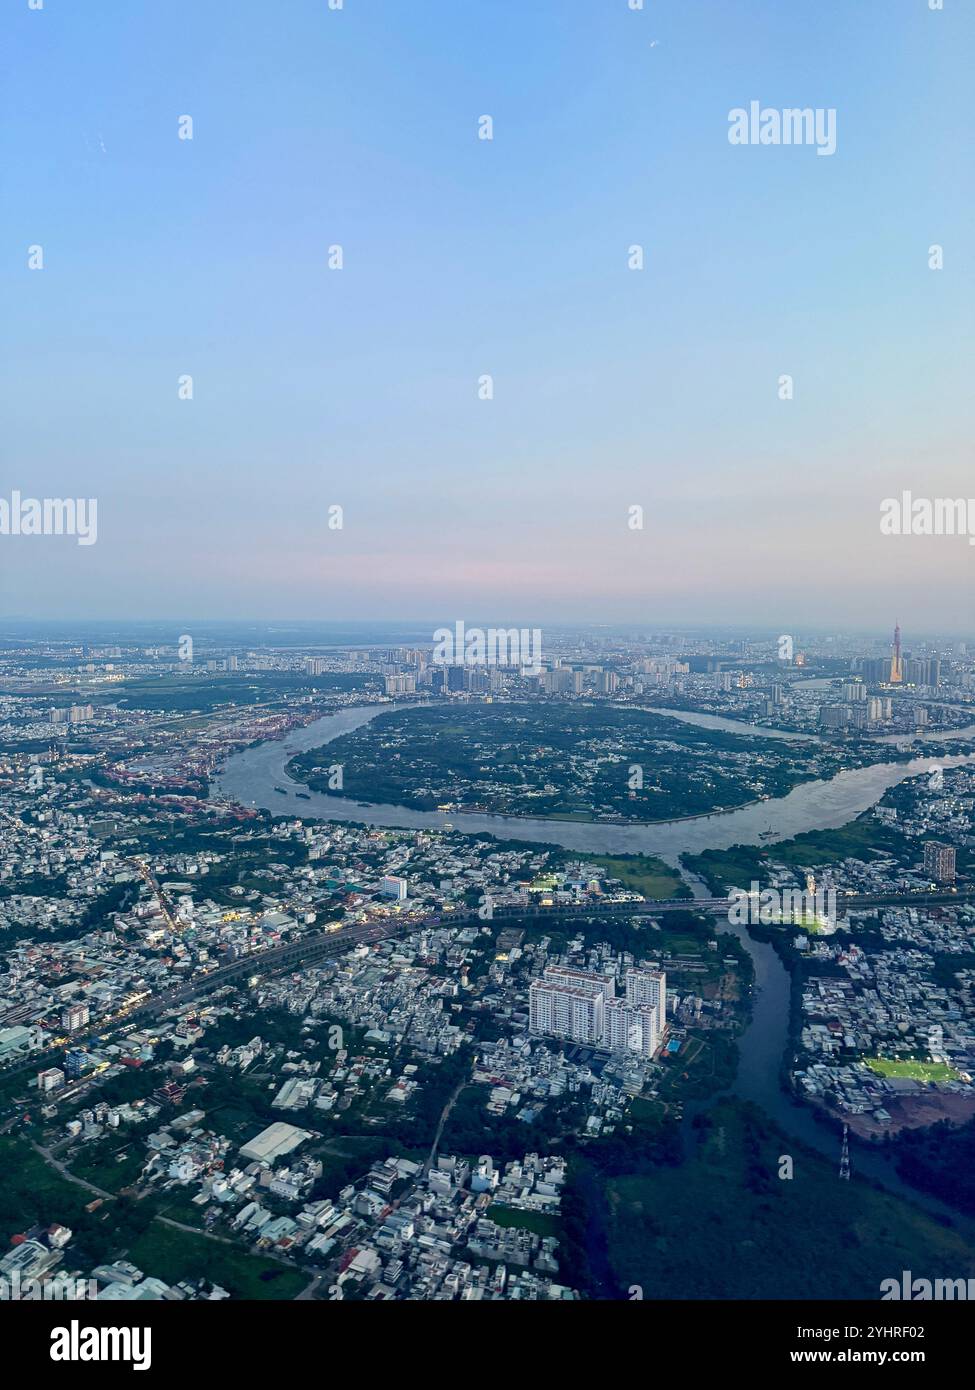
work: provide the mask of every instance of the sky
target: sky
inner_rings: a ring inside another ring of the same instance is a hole
[[[97,543],[81,546],[73,536],[0,535],[0,615],[66,619],[271,618],[369,620],[748,622],[781,628],[893,627],[971,633],[974,549],[963,536],[882,536],[879,504],[906,489],[925,497],[973,496],[973,119],[968,91],[975,49],[975,6],[955,0],[932,12],[927,0],[690,0],[463,0],[216,0],[177,6],[165,0],[6,0],[0,20],[0,135],[5,153],[0,181],[0,496],[97,498]],[[729,112],[755,101],[765,108],[836,108],[836,147],[730,144]],[[628,268],[631,246],[643,246],[644,270]],[[933,244],[943,246],[944,269],[928,268]],[[44,269],[29,269],[29,248],[41,246]],[[793,377],[793,399],[780,399],[781,376]],[[494,139],[477,138],[487,114]]]

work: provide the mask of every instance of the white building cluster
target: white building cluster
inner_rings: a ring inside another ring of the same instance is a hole
[[[532,981],[529,995],[530,1015],[529,1026],[532,1033],[559,1037],[615,1052],[636,1052],[645,1057],[652,1057],[660,1045],[666,1021],[666,977],[663,971],[628,969],[624,975],[624,997],[616,996],[616,977],[612,974],[583,971],[552,963],[546,967],[543,976]]]

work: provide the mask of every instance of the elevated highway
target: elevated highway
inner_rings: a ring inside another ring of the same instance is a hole
[[[329,931],[308,932],[301,937],[261,951],[244,955],[193,977],[119,1015],[101,1020],[71,1035],[71,1046],[76,1046],[120,1027],[158,1016],[162,1012],[204,997],[244,977],[283,974],[341,955],[356,945],[368,945],[424,928],[484,924],[485,919],[476,912],[431,914],[421,918],[399,914]],[[491,922],[596,920],[611,917],[659,916],[689,910],[725,917],[729,908],[729,897],[702,899],[678,899],[570,904],[546,906],[497,905],[491,911]],[[955,906],[975,900],[975,889],[968,888],[954,892],[934,891],[920,893],[840,895],[837,900],[838,916],[882,906],[916,907]],[[0,1077],[53,1065],[64,1044],[21,1056],[0,1068]]]

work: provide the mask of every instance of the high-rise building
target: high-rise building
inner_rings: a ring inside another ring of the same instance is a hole
[[[90,1054],[82,1049],[71,1049],[66,1052],[64,1071],[69,1079],[78,1079],[95,1064]]]
[[[612,999],[605,1002],[603,1045],[613,1052],[631,1051],[646,1057],[652,1057],[659,1047],[660,1035],[656,1008],[648,1005],[634,1005],[623,999]]]
[[[888,679],[890,668],[890,658],[859,658],[853,664],[853,670],[857,672],[865,683],[870,684],[885,683]]]
[[[933,841],[926,841],[924,845],[924,870],[935,883],[951,883],[955,881],[956,869],[955,864],[956,852],[954,847]]]
[[[629,970],[625,978],[626,998],[617,998],[615,975],[581,970],[550,964],[541,978],[531,982],[529,993],[530,1032],[566,1038],[614,1051],[631,1051],[650,1058],[658,1049],[664,1026],[666,1007],[666,987],[664,973],[656,971]]]
[[[904,657],[902,664],[902,679],[905,684],[932,687],[938,687],[941,682],[941,668],[940,657]]]
[[[615,997],[616,982],[614,974],[582,971],[569,967],[558,965],[550,965],[545,968],[544,980],[567,987],[579,988],[591,994],[601,993],[606,999]]]
[[[386,875],[381,882],[381,896],[401,901],[407,898],[407,880],[403,877],[392,875]]]
[[[899,624],[895,625],[894,640],[890,666],[889,680],[890,684],[901,683],[903,679],[901,649],[901,637]]]
[[[865,701],[867,698],[867,687],[863,682],[858,680],[843,685],[841,693],[844,701],[853,702]]]
[[[62,1011],[61,1020],[62,1026],[68,1033],[76,1031],[83,1027],[89,1022],[90,1014],[89,1005],[82,1003],[74,1003]]]
[[[384,676],[384,692],[388,695],[393,695],[414,693],[416,688],[416,679],[414,674],[397,674]]]
[[[488,693],[492,690],[491,679],[492,672],[486,667],[470,668],[467,673],[468,677],[467,686],[472,693]]]
[[[666,1020],[666,972],[631,969],[626,972],[624,984],[626,1000],[629,1004],[650,1006],[656,1010],[658,1031],[663,1032]]]
[[[531,1032],[562,1037],[579,1043],[601,1044],[604,1031],[604,996],[600,990],[593,990],[544,979],[532,981],[529,991],[529,1024]]]
[[[540,673],[539,679],[539,689],[550,694],[581,694],[583,686],[583,673],[564,668],[560,668]],[[613,673],[601,673],[604,675]]]

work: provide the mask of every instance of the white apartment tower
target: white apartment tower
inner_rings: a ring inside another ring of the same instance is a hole
[[[531,1032],[563,1037],[579,1043],[601,1044],[604,1030],[604,1002],[602,993],[542,979],[533,981],[529,990]]]
[[[604,1046],[614,1052],[635,1052],[645,1057],[652,1057],[660,1045],[660,1031],[658,1027],[656,1006],[632,1005],[623,999],[607,1001],[604,1013]]]
[[[545,968],[544,977],[546,982],[579,989],[590,994],[601,993],[607,1000],[615,997],[615,976],[611,973],[599,973],[583,971],[560,965],[550,965]]]
[[[606,1048],[612,1051],[631,1051],[650,1058],[657,1050],[665,1027],[666,989],[664,972],[630,969],[625,976],[626,998],[616,999],[616,977],[609,973],[586,972],[563,966],[548,965],[541,978],[531,982],[529,993],[530,1031]]]
[[[657,1032],[662,1034],[666,1025],[666,972],[631,969],[626,972],[625,981],[625,997],[628,1004],[649,1006],[657,1010]]]

